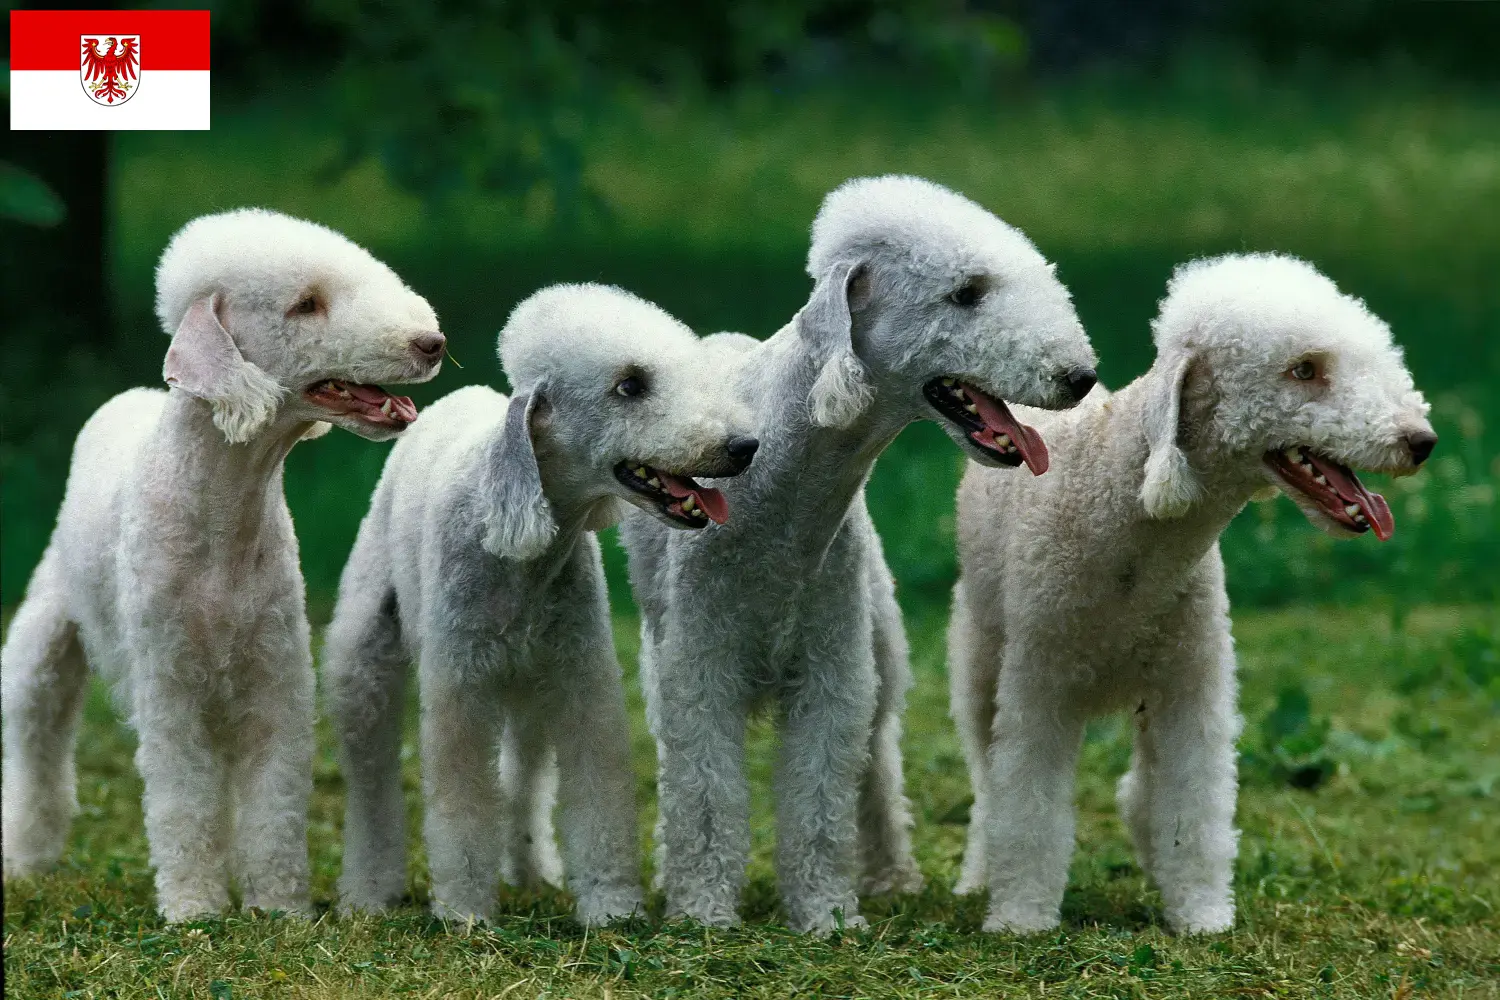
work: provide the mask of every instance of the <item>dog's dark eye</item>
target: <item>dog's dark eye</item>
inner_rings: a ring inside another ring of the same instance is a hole
[[[1289,374],[1295,379],[1305,381],[1312,380],[1316,378],[1318,374],[1317,366],[1312,360],[1304,360],[1289,368]]]
[[[298,315],[309,315],[319,312],[321,308],[321,303],[319,299],[316,295],[307,295],[296,303],[290,311],[291,314]]]
[[[622,379],[615,385],[614,390],[618,395],[625,397],[637,397],[644,393],[646,388],[644,381],[639,376],[631,375]]]
[[[976,305],[982,296],[984,291],[982,283],[976,279],[971,279],[950,294],[949,298],[952,303],[961,307],[970,308]]]

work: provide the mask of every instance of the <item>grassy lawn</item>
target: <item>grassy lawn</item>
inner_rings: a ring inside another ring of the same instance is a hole
[[[425,862],[416,850],[412,904],[384,919],[339,920],[327,909],[339,865],[343,789],[324,733],[310,831],[319,915],[315,922],[251,915],[170,928],[155,917],[129,732],[116,722],[102,689],[91,695],[79,748],[81,813],[61,872],[7,887],[5,902],[6,993],[19,997],[328,997],[408,994],[425,997],[666,997],[1292,996],[1323,997],[1500,997],[1500,617],[1492,607],[1421,606],[1403,613],[1332,609],[1242,613],[1237,619],[1246,728],[1237,891],[1240,916],[1234,933],[1203,940],[1175,940],[1163,930],[1160,903],[1134,864],[1112,803],[1112,785],[1128,758],[1127,725],[1113,720],[1092,728],[1086,744],[1079,791],[1080,839],[1059,933],[1024,939],[979,934],[984,901],[952,897],[968,802],[967,778],[946,710],[941,610],[921,608],[909,618],[918,676],[908,717],[907,775],[918,818],[915,841],[930,887],[918,896],[867,902],[870,929],[822,942],[795,937],[780,926],[770,862],[769,728],[757,727],[749,751],[756,787],[755,852],[741,930],[726,932],[660,922],[661,899],[653,897],[652,919],[626,929],[586,934],[569,920],[566,895],[503,893],[493,928],[445,928],[425,915]],[[643,842],[654,818],[653,756],[632,686]],[[417,760],[405,766],[413,842],[418,844]],[[633,675],[634,621],[623,617],[616,629],[622,656]]]

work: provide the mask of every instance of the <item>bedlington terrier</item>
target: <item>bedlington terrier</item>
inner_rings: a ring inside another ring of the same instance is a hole
[[[58,523],[13,621],[3,651],[4,753],[3,836],[5,877],[34,873],[61,857],[75,804],[74,749],[88,663],[112,683],[116,702],[138,733],[145,819],[161,914],[175,921],[220,911],[228,904],[231,868],[247,906],[296,912],[308,906],[306,814],[312,779],[314,681],[297,544],[282,487],[283,459],[294,444],[335,424],[374,440],[393,438],[417,417],[411,401],[365,383],[426,381],[437,373],[445,346],[434,311],[387,267],[336,232],[268,211],[242,210],[198,218],[176,233],[158,266],[156,311],[171,340],[163,370],[169,390],[131,389],[102,406],[79,432]]]
[[[690,478],[735,476],[756,454],[749,408],[738,403],[693,333],[659,308],[615,288],[564,284],[542,290],[517,306],[500,338],[501,359],[516,392],[511,399],[480,386],[461,389],[428,408],[420,426],[393,449],[344,573],[325,649],[326,689],[348,787],[345,862],[340,887],[344,908],[379,910],[401,897],[407,883],[399,752],[407,665],[415,659],[419,678],[421,758],[433,912],[446,919],[489,919],[503,863],[519,879],[550,876],[551,757],[557,765],[563,864],[581,923],[597,925],[641,910],[640,862],[628,726],[598,543],[590,533],[616,521],[624,500],[664,526],[711,535],[729,514],[722,494]],[[506,806],[497,767],[503,729],[513,793],[524,801]],[[506,845],[498,834],[505,829],[549,842]]]
[[[1237,255],[1187,264],[1173,275],[1153,328],[1158,357],[1150,371],[1111,397],[1098,389],[1085,405],[1065,415],[1034,414],[1052,450],[1053,474],[1036,481],[970,467],[959,491],[960,578],[949,633],[951,703],[970,768],[976,798],[958,892],[991,889],[986,930],[1033,932],[1056,927],[1074,840],[1072,795],[1077,756],[1087,718],[1129,709],[1137,729],[1133,760],[1119,787],[1119,806],[1143,867],[1162,891],[1168,925],[1181,933],[1219,932],[1232,926],[1237,716],[1235,666],[1218,536],[1246,502],[1286,491],[1316,525],[1337,536],[1390,535],[1394,524],[1384,500],[1361,485],[1350,466],[1406,474],[1426,459],[1437,439],[1387,326],[1305,262],[1281,256]]]
[[[988,464],[1046,469],[1046,450],[1039,438],[1014,420],[1002,399],[1052,406],[1071,406],[1092,386],[1094,357],[1065,289],[1027,238],[979,206],[935,184],[907,176],[850,181],[828,196],[814,224],[808,269],[816,284],[809,300],[789,324],[763,343],[733,342],[744,354],[737,386],[758,405],[760,452],[751,471],[724,486],[736,519],[713,533],[672,534],[642,515],[627,516],[622,530],[642,619],[642,676],[660,763],[659,869],[669,911],[712,925],[734,925],[749,845],[749,794],[742,766],[746,713],[771,700],[779,707],[781,743],[776,784],[778,819],[777,872],[790,926],[815,933],[860,924],[854,875],[862,861],[866,887],[909,889],[921,883],[910,849],[910,811],[903,792],[899,740],[910,667],[893,585],[865,504],[862,488],[875,459],[904,426],[919,419],[937,419],[965,452]]]

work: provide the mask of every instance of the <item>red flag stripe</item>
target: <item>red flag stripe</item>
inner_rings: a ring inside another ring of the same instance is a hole
[[[210,70],[210,12],[206,10],[81,11],[13,10],[10,14],[11,44],[11,71],[79,70],[81,63],[81,37],[98,37],[101,43],[109,35],[141,35],[140,70]]]

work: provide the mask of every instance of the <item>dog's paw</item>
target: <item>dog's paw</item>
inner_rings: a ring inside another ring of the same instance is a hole
[[[1216,905],[1198,906],[1167,912],[1167,923],[1175,934],[1189,936],[1221,933],[1231,930],[1234,924],[1234,907],[1231,902]]]
[[[434,899],[431,904],[431,911],[434,917],[446,923],[468,927],[487,924],[491,918],[488,908],[456,902],[451,903],[440,899]]]
[[[579,899],[575,911],[575,917],[579,923],[589,927],[597,927],[621,922],[646,914],[641,892],[636,889]]]
[[[982,927],[985,932],[1021,935],[1037,934],[1055,929],[1060,923],[1060,914],[1056,908],[1050,908],[1004,903],[990,908]]]
[[[6,856],[3,861],[3,877],[5,881],[27,878],[46,873],[54,867],[56,861],[49,859],[27,858],[20,858],[13,856]]]
[[[861,881],[861,896],[879,896],[897,894],[914,894],[920,892],[926,881],[914,862],[869,874]]]
[[[971,895],[983,892],[987,887],[983,878],[966,873],[961,875],[952,890],[953,894],[959,896]]]
[[[818,937],[826,937],[837,931],[846,931],[862,929],[868,927],[868,921],[857,911],[857,903],[852,901],[847,905],[831,905],[824,907],[809,908],[808,912],[800,916],[794,915],[789,921],[790,926],[796,931]]]
[[[689,902],[668,903],[667,919],[690,919],[709,927],[727,928],[738,927],[741,923],[737,908],[723,901],[715,900],[698,900]]]
[[[356,918],[362,916],[374,916],[386,913],[390,908],[388,904],[371,901],[347,900],[342,899],[335,905],[335,913],[342,918]]]
[[[227,910],[230,903],[227,892],[221,890],[196,893],[173,893],[162,896],[159,900],[158,911],[167,923],[179,923],[219,916]]]

